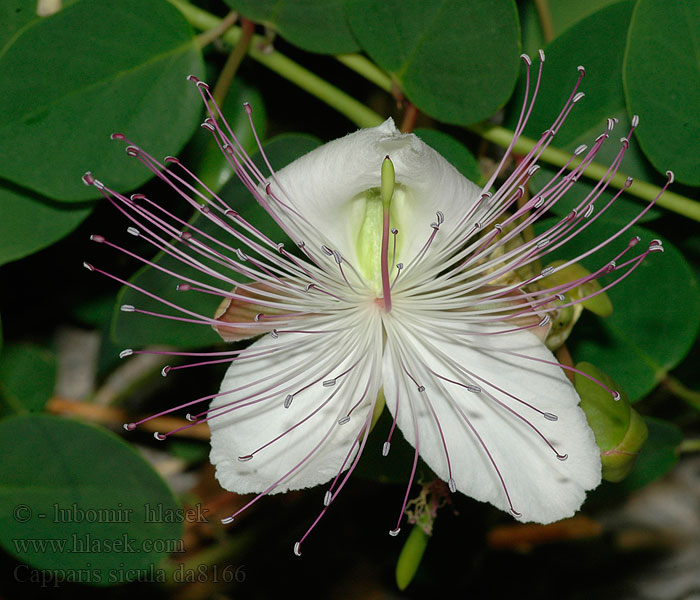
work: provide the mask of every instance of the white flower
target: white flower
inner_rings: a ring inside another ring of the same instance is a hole
[[[580,96],[575,90],[553,125],[495,193],[488,192],[497,174],[480,190],[415,135],[399,133],[392,120],[323,145],[267,178],[254,166],[222,119],[205,83],[196,82],[211,115],[204,125],[216,136],[240,179],[299,248],[295,254],[262,234],[214,194],[197,192],[194,176],[175,159],[165,159],[176,167],[168,169],[133,144],[127,149],[219,227],[219,236],[209,236],[141,195],[126,198],[86,174],[85,181],[98,187],[137,226],[130,231],[221,283],[216,286],[175,274],[183,291],[204,291],[224,298],[215,319],[181,310],[184,319],[212,325],[228,340],[262,336],[244,350],[206,354],[231,363],[218,394],[193,401],[174,410],[212,398],[209,409],[190,410],[190,420],[210,423],[211,459],[222,487],[235,492],[265,494],[327,484],[323,515],[358,462],[376,416],[385,403],[397,427],[415,450],[415,461],[407,466],[408,486],[393,534],[397,533],[420,456],[450,488],[508,511],[521,520],[548,523],[572,515],[600,480],[600,454],[575,390],[544,343],[555,298],[586,281],[610,273],[625,277],[649,252],[662,249],[657,241],[632,259],[620,260],[639,240],[634,238],[624,253],[601,260],[601,268],[587,278],[556,287],[536,286],[550,271],[536,272],[522,282],[507,277],[515,270],[537,264],[610,206],[592,208],[608,178],[569,215],[529,242],[518,236],[571,187],[607,138],[613,121],[589,150],[579,149],[583,164],[569,173],[563,170],[541,191],[518,207],[537,159]],[[610,172],[614,174],[627,147],[625,138]],[[389,453],[393,427],[383,453]],[[117,247],[98,235],[94,240]]]

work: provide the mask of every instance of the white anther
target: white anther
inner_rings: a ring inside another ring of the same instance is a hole
[[[631,123],[632,127],[637,127],[639,123],[639,116],[635,114],[636,115],[633,115]]]
[[[396,537],[399,533],[400,532],[400,528],[395,528],[397,529],[390,530],[389,533],[392,537]]]
[[[296,542],[294,545],[294,554],[297,556],[301,556],[300,547],[300,542]]]
[[[231,516],[221,519],[221,523],[224,524],[229,524],[233,522],[234,521],[234,517],[232,516]]]
[[[293,400],[293,395],[289,394],[291,395],[287,395],[284,402],[284,408],[288,409],[291,405]]]
[[[448,485],[450,492],[455,493],[457,490],[456,484],[453,478],[449,478],[448,483]]]
[[[324,497],[323,502],[324,506],[329,506],[331,502],[332,498],[332,495],[329,489],[325,494]]]
[[[545,419],[553,422],[556,421],[558,421],[558,416],[552,413],[546,412],[542,414],[543,415]]]
[[[120,307],[120,310],[123,312],[133,312],[135,311],[135,307],[132,305],[125,304]]]
[[[530,58],[527,54],[524,53],[520,55],[520,58],[529,66],[531,66],[532,62]]]
[[[585,98],[585,93],[583,92],[579,92],[573,97],[572,102],[574,104],[581,100],[584,96]]]
[[[128,233],[134,236],[138,237],[140,234],[139,230],[134,227],[128,227],[127,230]]]
[[[350,416],[348,415],[338,420],[338,423],[339,425],[343,425],[349,422],[350,420]]]
[[[551,320],[549,315],[545,315],[539,322],[538,325],[539,327],[543,327],[550,323],[550,319]]]
[[[325,245],[323,245],[322,244],[321,249],[327,256],[331,256],[333,255],[333,251]]]
[[[133,349],[124,349],[126,350],[122,350],[119,354],[119,358],[122,359],[127,357],[133,355]]]
[[[388,456],[390,449],[391,444],[390,443],[389,441],[385,441],[382,448],[382,456]]]
[[[322,382],[322,386],[325,387],[331,387],[335,385],[336,383],[336,379],[334,378],[332,379],[325,380]]]
[[[541,276],[544,277],[545,277],[553,273],[554,271],[554,267],[552,266],[551,266],[544,268],[541,272]]]
[[[584,144],[580,144],[574,151],[574,155],[578,156],[585,152],[587,150],[588,146]]]
[[[479,386],[471,384],[467,384],[466,387],[467,390],[473,393],[480,393],[483,389]]]

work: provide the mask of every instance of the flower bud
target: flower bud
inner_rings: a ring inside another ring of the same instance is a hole
[[[581,398],[580,406],[586,415],[588,422],[594,433],[597,444],[601,450],[602,476],[607,481],[618,482],[625,478],[631,471],[638,455],[647,438],[648,433],[646,425],[638,413],[630,405],[625,393],[621,391],[619,400],[615,400],[609,391],[581,374],[576,373],[574,380],[575,387]],[[617,391],[618,387],[610,377],[590,363],[583,362],[576,365],[577,369],[597,380],[610,390]]]
[[[400,590],[404,590],[414,578],[425,551],[430,537],[421,525],[417,524],[413,527],[402,549],[397,562],[395,575],[397,586]]]

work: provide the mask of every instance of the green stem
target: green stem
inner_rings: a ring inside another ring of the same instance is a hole
[[[700,392],[695,391],[687,387],[677,379],[670,375],[667,375],[662,383],[666,388],[676,396],[684,401],[692,407],[699,411],[700,411]]]
[[[282,54],[275,49],[263,51],[259,48],[265,45],[265,37],[258,35],[253,35],[248,53],[251,58],[295,84],[335,109],[360,127],[374,127],[385,120],[378,114],[344,92]],[[199,29],[208,30],[214,29],[221,19],[183,0],[168,0],[181,11],[190,24]],[[240,27],[231,27],[221,36],[226,43],[236,46],[242,33]]]
[[[679,453],[700,452],[700,439],[688,439],[682,441],[678,448]]]
[[[259,49],[265,40],[262,36],[255,35],[249,51],[249,56],[321,100],[345,116],[360,127],[370,127],[378,125],[384,120],[382,116],[368,108],[344,92],[275,50],[264,52]],[[362,56],[345,54],[337,58],[345,65],[391,94],[392,80],[386,73]],[[700,222],[700,203],[668,190],[657,202],[659,206],[696,221]],[[208,30],[215,28],[220,22],[219,18],[183,0],[168,0],[181,11],[190,24],[199,29]],[[480,124],[467,127],[489,141],[504,148],[510,144],[514,132],[502,127]],[[661,187],[642,181],[635,181],[625,193],[649,202],[661,192]],[[569,152],[550,147],[541,154],[541,161],[560,167],[571,157]],[[607,170],[606,166],[591,162],[583,175],[592,179],[600,179]],[[514,151],[526,155],[537,143],[529,138],[521,137],[515,145]],[[240,27],[231,27],[222,37],[227,43],[235,45],[241,34]],[[610,185],[618,189],[623,187],[627,178],[626,174],[618,172],[610,181]],[[573,169],[578,163],[574,160],[568,168]]]
[[[657,201],[657,205],[682,215],[696,221],[700,221],[700,203],[670,191],[666,191],[661,198]],[[513,132],[502,127],[485,124],[468,125],[468,129],[477,133],[487,140],[502,147],[507,147],[512,140]],[[648,201],[653,200],[661,191],[660,187],[643,181],[635,180],[627,190],[626,194]],[[550,146],[542,152],[540,159],[549,164],[560,167],[564,165],[571,158],[571,153]],[[591,161],[584,173],[585,177],[598,180],[605,176],[608,167]],[[520,154],[527,154],[537,142],[533,139],[521,136],[514,145],[513,152]],[[628,177],[625,173],[617,172],[610,181],[610,185],[618,189],[623,187]],[[582,159],[575,159],[570,164],[569,170],[573,169],[580,163]]]

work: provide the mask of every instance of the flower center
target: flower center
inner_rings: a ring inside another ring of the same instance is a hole
[[[382,186],[367,189],[353,198],[354,209],[360,224],[355,242],[358,261],[357,268],[369,286],[377,294],[377,300],[381,301],[387,312],[391,309],[391,287],[390,274],[397,263],[397,257],[401,251],[401,238],[398,234],[398,225],[401,208],[409,203],[410,193],[403,185],[395,182],[393,165],[387,156],[382,166]]]

